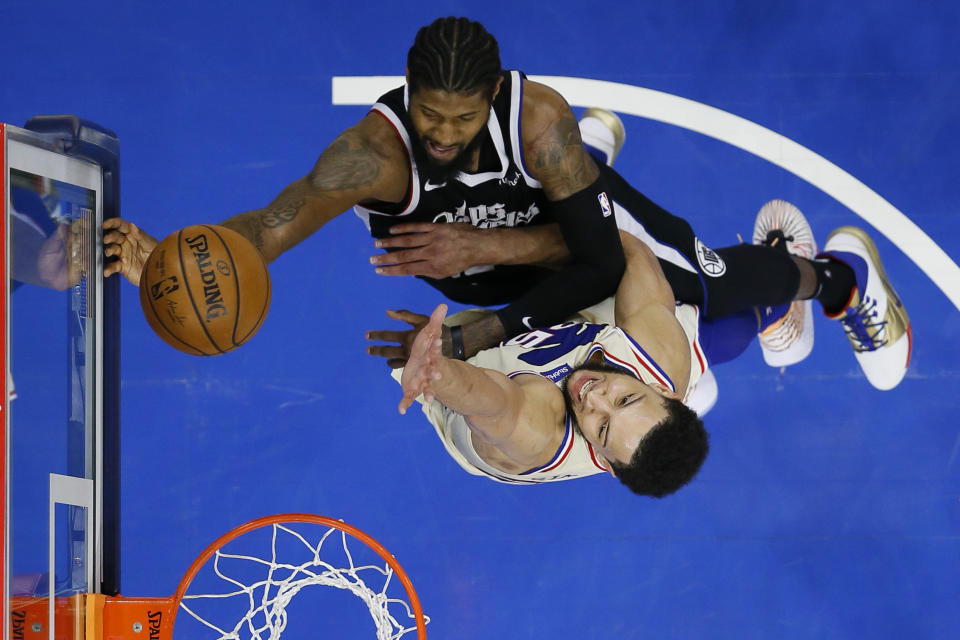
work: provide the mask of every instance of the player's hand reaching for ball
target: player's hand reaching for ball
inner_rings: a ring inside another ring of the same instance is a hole
[[[441,377],[441,368],[445,361],[441,347],[441,334],[447,310],[446,304],[440,304],[432,313],[427,323],[419,332],[414,341],[405,367],[401,377],[403,397],[398,406],[399,412],[404,415],[407,409],[411,406],[419,395],[423,394],[427,403],[433,400],[433,386]]]
[[[158,241],[135,225],[120,218],[110,218],[103,223],[104,237],[104,254],[108,257],[117,257],[115,261],[107,263],[104,269],[104,277],[108,277],[116,273],[121,273],[129,281],[135,285],[139,286],[141,273],[148,258]]]

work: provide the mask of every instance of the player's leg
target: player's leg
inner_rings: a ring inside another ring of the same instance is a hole
[[[591,155],[601,163],[612,166],[625,141],[625,129],[621,120],[613,111],[592,107],[585,110],[579,119],[579,125],[581,136],[584,146]]]
[[[610,167],[600,166],[601,172],[613,204],[618,228],[642,240],[657,257],[677,301],[698,305],[705,317],[717,318],[749,310],[757,306],[771,306],[793,301],[801,283],[801,272],[791,256],[779,250],[763,245],[740,244],[714,251],[698,239],[687,221],[668,212],[635,189]]]

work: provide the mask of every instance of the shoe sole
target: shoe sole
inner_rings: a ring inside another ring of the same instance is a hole
[[[770,230],[779,229],[791,236],[802,236],[804,241],[794,242],[788,241],[788,253],[802,258],[811,259],[817,254],[817,245],[811,227],[802,212],[793,204],[785,200],[775,199],[764,204],[757,214],[754,225],[753,244],[762,244]],[[807,339],[797,338],[794,343],[785,348],[771,348],[764,344],[764,333],[758,334],[759,342],[764,360],[770,367],[781,368],[799,363],[808,357],[814,347],[814,328],[812,314],[812,305],[810,301],[795,301],[793,304],[802,304],[804,316],[800,335]],[[786,315],[795,313],[792,305]]]

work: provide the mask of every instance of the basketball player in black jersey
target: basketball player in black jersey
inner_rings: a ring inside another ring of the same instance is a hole
[[[382,247],[393,252],[377,264],[378,272],[416,274],[454,300],[471,305],[507,305],[480,320],[444,331],[444,352],[461,359],[536,326],[549,326],[613,294],[625,268],[617,225],[629,226],[653,248],[677,300],[699,305],[706,319],[816,296],[827,311],[846,314],[857,285],[854,270],[834,259],[804,260],[763,245],[741,245],[713,251],[700,243],[687,222],[665,211],[630,186],[610,167],[594,161],[583,146],[576,118],[565,100],[553,89],[501,68],[497,42],[480,24],[464,18],[442,18],[419,30],[407,57],[407,84],[383,96],[363,120],[336,136],[307,175],[291,183],[266,207],[238,214],[221,223],[250,239],[270,262],[352,206]],[[120,272],[135,284],[156,240],[130,223],[116,218],[105,223],[105,254],[118,259],[105,267],[105,276]],[[371,339],[396,337],[397,344],[370,347],[370,353],[386,357],[393,366],[403,362],[419,326],[408,332],[371,332]],[[397,223],[415,223],[416,233],[393,236],[390,228]],[[436,259],[437,254],[457,255],[454,261]]]

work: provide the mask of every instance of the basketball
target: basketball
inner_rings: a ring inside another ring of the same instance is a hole
[[[155,246],[144,267],[139,284],[141,305],[150,326],[167,344],[189,354],[211,356],[228,352],[247,342],[261,326],[268,310],[271,297],[271,282],[266,264],[258,250],[245,238],[235,231],[217,225],[191,225],[172,234]]]

